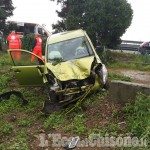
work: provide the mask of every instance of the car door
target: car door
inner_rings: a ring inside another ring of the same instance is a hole
[[[41,58],[34,54],[28,51],[24,50],[8,50],[8,52],[12,62],[12,68],[15,74],[15,76],[21,86],[43,86],[47,81],[46,75],[47,71],[47,69],[44,62]]]

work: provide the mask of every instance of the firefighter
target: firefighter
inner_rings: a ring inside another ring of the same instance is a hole
[[[22,43],[19,36],[14,32],[16,31],[12,31],[7,38],[8,44],[9,45],[9,49],[12,50],[14,49],[19,51],[21,49]],[[20,52],[12,52],[12,57],[14,58],[17,57],[15,58],[20,59]]]
[[[32,48],[34,50],[32,52],[37,55],[42,59],[42,40],[40,36],[40,34],[36,34],[35,36],[35,40]],[[34,58],[34,57],[33,54],[31,59],[33,62]]]

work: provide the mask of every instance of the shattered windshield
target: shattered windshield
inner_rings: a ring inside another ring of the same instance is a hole
[[[89,56],[93,54],[93,52],[90,46],[90,45],[86,39],[85,41],[85,37],[78,37],[80,38],[76,38],[60,42],[49,45],[48,46],[48,55],[47,53],[48,62],[55,61],[65,61],[74,59],[79,58],[85,57]]]

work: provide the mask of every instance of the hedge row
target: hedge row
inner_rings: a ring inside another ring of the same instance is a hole
[[[25,36],[21,39],[22,41],[22,49],[29,50],[27,51],[32,51],[32,45],[33,47],[35,37],[34,34],[30,34]],[[42,37],[42,52],[43,56],[45,52],[46,38],[44,37]]]

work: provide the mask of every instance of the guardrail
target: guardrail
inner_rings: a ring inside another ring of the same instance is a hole
[[[119,46],[119,49],[122,50],[134,51],[138,51],[140,44],[144,43],[142,42],[144,41],[134,41],[122,40],[122,42]]]

